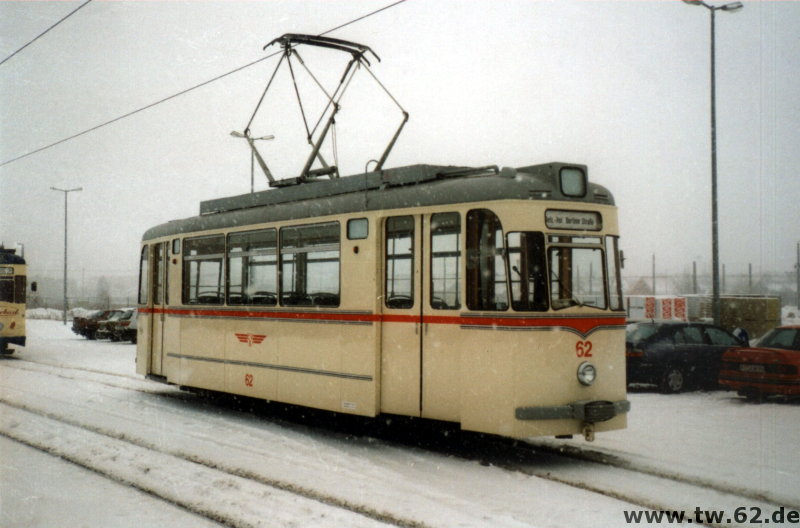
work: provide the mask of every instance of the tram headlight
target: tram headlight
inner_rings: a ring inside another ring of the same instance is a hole
[[[597,375],[597,371],[595,366],[589,362],[584,362],[579,365],[577,372],[577,377],[580,383],[586,386],[590,386],[595,382]]]

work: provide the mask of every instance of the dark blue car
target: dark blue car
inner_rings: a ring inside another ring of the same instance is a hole
[[[626,354],[627,380],[629,385],[639,383],[657,385],[662,393],[676,393],[691,387],[717,388],[718,380],[722,356],[727,350],[744,344],[726,330],[710,324],[690,322],[652,321],[628,323],[626,334]]]

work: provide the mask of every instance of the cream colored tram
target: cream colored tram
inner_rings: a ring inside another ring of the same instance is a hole
[[[458,422],[463,429],[514,437],[583,434],[590,440],[595,432],[625,428],[627,410],[624,347],[625,314],[621,296],[617,212],[610,192],[587,180],[585,165],[553,163],[519,168],[471,168],[417,165],[328,180],[297,179],[281,182],[277,189],[203,202],[198,216],[156,226],[145,233],[141,253],[137,358],[137,373],[168,383],[365,416],[392,414]]]

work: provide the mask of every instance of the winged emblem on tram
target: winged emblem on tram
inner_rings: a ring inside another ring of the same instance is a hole
[[[261,344],[267,336],[266,335],[245,333],[234,333],[240,343],[247,343],[249,346]]]

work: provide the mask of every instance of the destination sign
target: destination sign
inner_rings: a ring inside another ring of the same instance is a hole
[[[559,210],[547,210],[545,214],[546,220],[546,226],[551,229],[562,229],[577,230],[600,231],[602,228],[602,218],[600,213],[594,212],[579,211]]]

